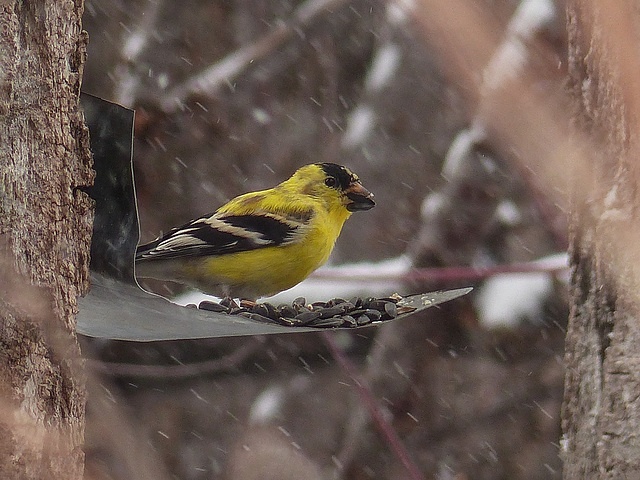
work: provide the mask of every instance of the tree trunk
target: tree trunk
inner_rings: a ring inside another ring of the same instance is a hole
[[[640,29],[638,0],[570,0],[568,4],[569,50],[569,89],[576,104],[575,121],[579,134],[598,142],[597,153],[588,164],[587,183],[576,185],[571,216],[570,241],[573,304],[566,341],[566,362],[565,399],[563,409],[564,479],[640,479],[640,302],[638,295],[640,256],[640,201],[638,197],[640,176],[638,133],[640,97],[638,92]]]
[[[87,131],[78,104],[87,37],[81,28],[83,1],[25,0],[0,2],[0,227],[0,477],[4,479],[81,479],[83,475],[84,381],[79,348],[75,334],[75,317],[78,296],[87,289],[92,213],[90,200],[83,190],[93,181]]]

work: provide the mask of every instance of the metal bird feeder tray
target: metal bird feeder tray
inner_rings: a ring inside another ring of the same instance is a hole
[[[95,183],[88,193],[95,202],[95,216],[91,252],[91,290],[85,297],[79,299],[79,312],[77,316],[77,331],[82,335],[99,338],[145,342],[152,341],[317,331],[320,326],[335,328],[358,327],[358,323],[348,322],[338,313],[313,327],[292,320],[291,326],[256,320],[260,315],[248,313],[231,314],[184,307],[141,289],[136,280],[134,270],[135,251],[139,240],[139,227],[132,166],[134,111],[87,94],[82,94],[81,103],[89,130],[96,174]],[[459,289],[418,295],[397,299],[397,311],[393,318],[399,319],[466,294],[471,288]]]

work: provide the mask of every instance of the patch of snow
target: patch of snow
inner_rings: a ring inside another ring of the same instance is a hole
[[[483,325],[490,328],[514,326],[524,318],[536,320],[541,314],[543,302],[552,291],[552,277],[550,273],[543,272],[541,273],[518,273],[497,275],[486,280],[478,290],[475,302],[477,307],[480,320]]]
[[[412,0],[399,0],[394,2],[388,2],[386,10],[386,16],[389,23],[395,26],[404,24],[408,21],[410,12],[415,8],[415,2]]]
[[[494,89],[499,87],[511,78],[517,76],[527,60],[528,50],[525,43],[556,18],[556,10],[552,0],[523,0],[514,13],[507,28],[507,37],[498,49],[487,66],[484,73],[484,88]]]
[[[379,48],[376,52],[366,79],[365,88],[370,92],[377,92],[390,82],[399,65],[401,55],[399,46],[390,41]]]
[[[600,217],[600,221],[609,221],[614,222],[629,221],[631,220],[629,212],[623,210],[618,208],[609,208],[602,213]]]
[[[475,144],[484,138],[484,133],[480,127],[474,127],[460,131],[451,144],[445,158],[445,161],[442,168],[442,175],[445,179],[455,177],[456,172],[460,169]]]
[[[484,72],[484,88],[492,89],[496,89],[519,74],[527,60],[528,54],[528,49],[518,37],[512,37],[501,44],[497,51],[488,65]]]
[[[433,192],[426,196],[421,205],[421,217],[426,220],[435,217],[438,212],[442,209],[445,199],[442,193],[437,191]]]
[[[556,11],[555,6],[552,0],[523,0],[514,13],[509,23],[508,29],[510,33],[526,38],[530,38],[534,33],[555,20],[556,16]]]
[[[259,394],[251,406],[249,414],[249,421],[254,424],[266,423],[270,420],[276,418],[280,411],[284,395],[282,388],[278,386],[274,386],[266,389]]]
[[[268,112],[263,109],[259,108],[254,108],[252,111],[252,115],[255,120],[259,123],[263,125],[270,123],[271,119],[271,117]]]
[[[558,272],[558,270],[568,267],[569,259],[567,252],[563,252],[544,257],[530,264],[541,270],[556,270],[553,274],[549,272],[533,272],[500,274],[487,279],[478,290],[474,301],[482,324],[490,328],[514,326],[524,318],[535,320],[540,316],[543,303],[552,290],[554,276],[568,285],[570,272]]]
[[[147,36],[144,31],[139,31],[130,35],[123,47],[123,52],[122,54],[125,59],[130,60],[136,58],[145,45],[147,40]]]
[[[499,204],[496,210],[496,216],[499,222],[505,225],[513,226],[518,224],[522,221],[522,216],[518,208],[514,202],[510,200],[502,200]]]
[[[342,140],[342,147],[349,148],[363,144],[370,134],[376,122],[375,121],[376,116],[372,108],[367,105],[359,105],[349,115],[347,124],[347,128]]]

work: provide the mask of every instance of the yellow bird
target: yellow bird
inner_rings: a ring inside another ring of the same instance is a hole
[[[295,286],[328,260],[345,221],[354,211],[369,210],[375,205],[372,194],[362,186],[358,177],[345,167],[331,163],[319,163],[301,167],[287,180],[271,189],[244,194],[234,198],[211,215],[194,220],[137,249],[135,266],[137,276],[179,282],[209,294],[253,299],[274,294]]]

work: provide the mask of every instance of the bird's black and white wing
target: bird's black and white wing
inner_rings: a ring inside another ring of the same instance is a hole
[[[152,242],[138,247],[136,254],[136,262],[160,259],[220,255],[247,251],[265,247],[283,245],[294,242],[301,237],[311,217],[311,213],[302,215],[288,216],[266,212],[242,215],[228,214],[217,214],[195,220],[181,227],[173,229],[165,235]]]

